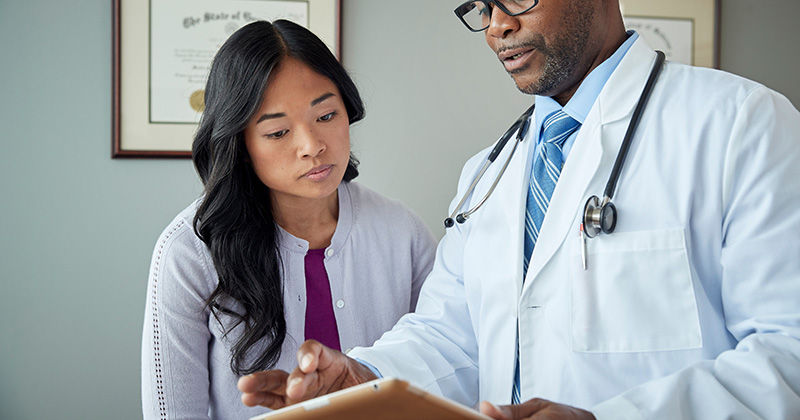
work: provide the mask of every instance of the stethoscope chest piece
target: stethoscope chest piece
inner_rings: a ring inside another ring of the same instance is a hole
[[[614,204],[610,200],[606,199],[601,203],[600,199],[596,196],[592,196],[587,201],[584,208],[583,217],[584,232],[590,238],[597,236],[600,232],[608,234],[613,232],[615,228],[617,219],[617,210]]]
[[[593,196],[588,199],[584,207],[582,225],[584,234],[591,239],[602,232],[608,234],[613,232],[616,226],[617,218],[617,209],[611,201],[613,196],[620,173],[632,139],[652,90],[665,60],[665,54],[660,51],[656,51],[656,59],[630,121],[607,184],[602,202],[597,196]]]

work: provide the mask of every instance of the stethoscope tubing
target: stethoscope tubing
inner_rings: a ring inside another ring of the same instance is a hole
[[[511,152],[505,161],[498,175],[490,187],[486,195],[482,198],[480,202],[471,209],[458,215],[456,220],[462,223],[467,219],[485,203],[491,195],[495,189],[503,175],[509,165],[512,158],[521,140],[515,141]],[[483,170],[481,171],[485,171],[490,162],[487,161]]]
[[[498,184],[515,153],[518,145],[524,138],[530,123],[530,118],[535,108],[535,103],[522,114],[500,139],[491,152],[466,192],[452,213],[444,222],[446,229],[454,225],[454,217],[459,223],[463,223],[488,200]],[[656,59],[634,111],[616,158],[604,192],[604,197],[602,201],[602,206],[608,205],[613,206],[610,202],[616,188],[624,162],[626,158],[633,138],[648,100],[665,61],[665,54],[661,51],[656,51]],[[458,213],[472,193],[488,168],[495,160],[507,143],[514,131],[518,132],[516,140],[513,148],[505,162],[486,194],[476,205],[464,212]],[[613,225],[616,225],[616,209],[614,213],[614,220],[610,231],[613,231]],[[595,198],[591,196],[590,201]]]
[[[656,61],[646,83],[632,116],[631,122],[628,127],[604,192],[604,204],[611,200],[615,191],[617,183],[633,137],[639,124],[647,102],[652,92],[654,86],[663,66],[665,59],[665,54],[661,51],[656,51]]]
[[[454,224],[454,219],[460,223],[463,223],[487,201],[498,184],[515,153],[518,145],[523,139],[529,127],[530,122],[530,118],[536,105],[534,104],[527,109],[503,135],[492,150],[478,173],[474,178],[468,189],[451,214],[444,222],[446,228],[451,228]],[[470,196],[488,168],[497,158],[515,131],[517,132],[516,140],[511,152],[487,193],[476,205],[464,212],[460,213],[459,212],[463,205]]]

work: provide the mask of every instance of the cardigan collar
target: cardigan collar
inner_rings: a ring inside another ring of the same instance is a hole
[[[339,211],[336,229],[331,239],[331,243],[325,250],[326,258],[339,253],[343,248],[346,241],[350,234],[351,229],[355,221],[355,214],[353,207],[352,198],[350,194],[348,182],[342,181],[337,189],[338,195]],[[286,231],[282,227],[278,226],[279,230],[279,245],[287,251],[305,254],[308,252],[309,246],[308,242],[304,239],[298,238]]]

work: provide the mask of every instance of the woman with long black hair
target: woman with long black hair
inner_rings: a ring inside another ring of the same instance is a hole
[[[264,411],[243,406],[236,385],[239,376],[271,368],[290,370],[296,365],[295,350],[308,338],[345,352],[354,346],[369,345],[406,313],[414,309],[419,290],[434,260],[435,239],[418,216],[399,202],[384,197],[352,181],[358,174],[357,163],[350,151],[349,126],[364,117],[364,107],[354,83],[323,42],[306,29],[289,21],[253,22],[236,31],[218,51],[211,68],[205,94],[205,108],[193,144],[193,161],[204,186],[204,195],[177,216],[159,238],[153,256],[148,286],[142,353],[143,410],[145,419],[187,418],[244,419]]]

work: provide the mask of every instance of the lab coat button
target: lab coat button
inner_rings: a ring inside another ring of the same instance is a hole
[[[337,308],[343,308],[345,306],[345,302],[344,301],[340,299],[341,300],[337,300],[336,304]]]
[[[329,257],[332,256],[334,252],[332,248],[331,250],[330,248],[326,251],[326,255]]]

